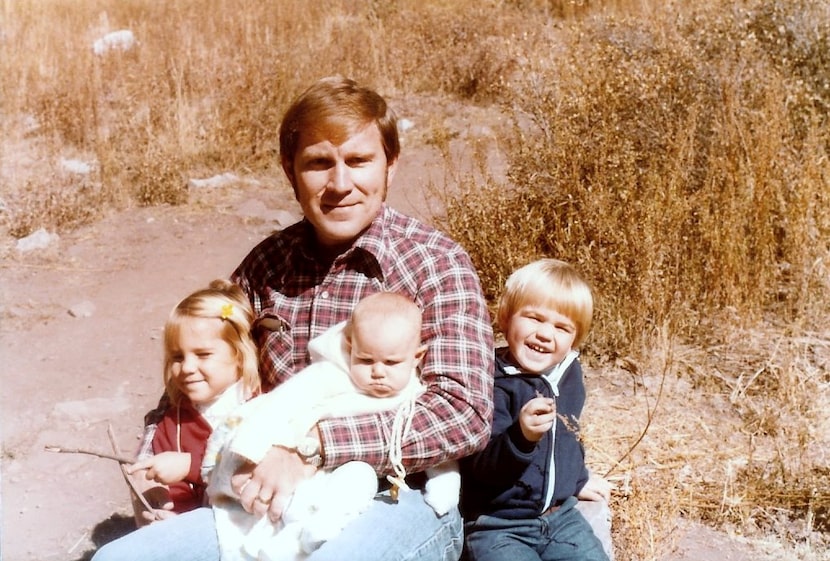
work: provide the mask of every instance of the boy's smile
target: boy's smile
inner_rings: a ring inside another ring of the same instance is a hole
[[[561,362],[571,349],[576,336],[576,328],[573,321],[566,316],[546,306],[524,306],[509,317],[503,328],[510,352],[515,362],[524,370],[531,373],[541,373]]]

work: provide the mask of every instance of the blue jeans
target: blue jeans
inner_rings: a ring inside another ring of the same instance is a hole
[[[530,519],[510,520],[484,515],[466,524],[467,535],[466,539],[467,555],[471,561],[609,561],[600,541],[595,535],[591,527],[575,507],[577,501],[576,497],[571,497],[556,511],[548,515]]]
[[[379,561],[458,561],[462,546],[462,523],[457,508],[439,518],[425,502],[420,491],[401,492],[398,503],[394,503],[389,499],[388,492],[378,495],[369,510],[348,526],[341,535],[326,543],[309,557],[309,561]],[[196,510],[144,527],[100,548],[93,557],[93,561],[221,561],[212,510],[206,507]]]

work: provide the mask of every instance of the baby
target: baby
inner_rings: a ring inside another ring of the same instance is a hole
[[[390,440],[389,458],[396,474],[389,477],[394,489],[407,490],[400,449],[416,399],[425,389],[419,380],[417,368],[428,349],[420,341],[421,313],[416,304],[402,295],[384,292],[370,295],[359,302],[349,321],[336,325],[309,343],[312,364],[271,391],[250,401],[211,439],[203,466],[203,476],[208,482],[208,493],[213,508],[223,559],[301,559],[340,532],[345,525],[368,507],[378,491],[377,475],[372,467],[362,462],[350,462],[332,469],[321,470],[299,485],[289,503],[284,506],[282,519],[274,524],[267,516],[257,518],[244,510],[230,478],[247,463],[258,463],[273,445],[297,450],[317,467],[324,459],[306,451],[320,447],[315,425],[321,419],[396,409],[397,413]],[[455,462],[448,462],[428,471],[424,498],[440,516],[458,503],[460,479]]]

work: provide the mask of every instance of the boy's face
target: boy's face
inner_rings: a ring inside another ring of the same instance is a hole
[[[518,366],[529,373],[541,373],[560,363],[571,350],[577,333],[575,325],[568,317],[546,306],[526,305],[517,310],[507,318],[506,325],[501,326],[508,344],[511,355]]]
[[[353,383],[363,392],[376,397],[388,397],[396,395],[408,385],[418,364],[425,353],[426,347],[419,344],[419,336],[403,319],[390,318],[374,325],[367,321],[354,323],[351,337],[350,372]]]

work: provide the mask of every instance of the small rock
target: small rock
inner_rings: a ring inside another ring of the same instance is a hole
[[[220,187],[239,181],[239,178],[234,174],[229,172],[204,179],[190,179],[187,184],[189,188],[194,189],[215,188]]]
[[[130,410],[130,403],[126,397],[119,395],[114,397],[98,398],[83,400],[58,402],[51,413],[58,418],[73,422],[80,422],[91,424],[113,418]]]
[[[267,207],[262,201],[254,199],[249,199],[239,205],[236,210],[239,215],[248,218],[259,218],[267,220],[270,216],[270,213]]]
[[[63,169],[71,173],[82,175],[87,175],[92,171],[92,167],[89,163],[76,159],[67,159],[61,158],[59,163]]]
[[[95,313],[96,308],[93,302],[87,301],[83,301],[70,307],[68,311],[69,315],[76,318],[83,318],[90,317]]]
[[[93,42],[93,50],[95,54],[100,56],[109,51],[114,50],[126,51],[132,49],[136,43],[135,36],[131,30],[121,30],[110,32]]]
[[[279,227],[284,228],[299,221],[300,217],[293,213],[283,210],[279,210],[275,215],[275,220]]]
[[[41,228],[25,237],[18,240],[16,244],[16,249],[21,252],[26,252],[38,249],[44,249],[48,247],[59,240],[59,236],[57,234],[49,233],[45,228]]]

